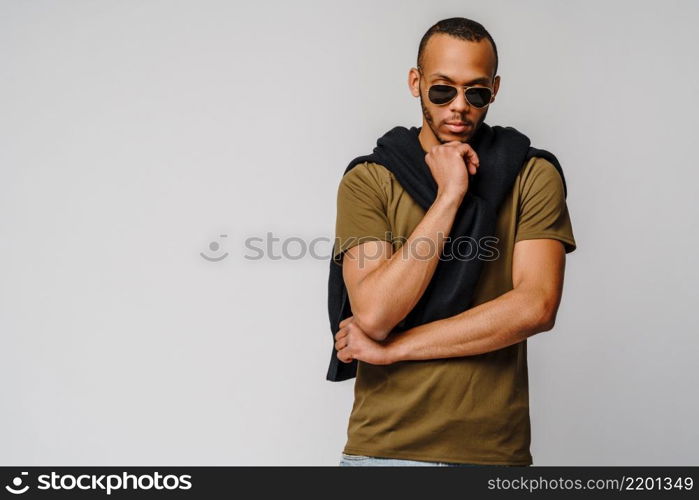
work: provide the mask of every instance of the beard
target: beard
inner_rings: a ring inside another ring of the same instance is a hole
[[[441,137],[435,124],[433,115],[430,112],[425,105],[421,93],[420,95],[420,104],[424,118],[430,128],[440,144],[450,142],[454,139],[446,139]],[[473,128],[471,134],[465,138],[461,138],[459,142],[468,143],[476,133],[486,117],[489,109],[486,110]]]

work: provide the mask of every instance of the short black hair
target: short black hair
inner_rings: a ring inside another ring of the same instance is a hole
[[[417,59],[417,65],[419,69],[422,69],[423,52],[429,39],[435,34],[442,33],[465,40],[477,42],[484,38],[488,39],[492,45],[495,56],[495,67],[492,77],[494,78],[497,73],[498,63],[498,56],[496,44],[490,34],[481,24],[473,20],[461,17],[454,17],[439,21],[427,30],[420,42]]]

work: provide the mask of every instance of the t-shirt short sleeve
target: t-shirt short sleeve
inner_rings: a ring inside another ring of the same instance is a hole
[[[559,240],[564,244],[566,254],[573,252],[577,246],[575,241],[570,217],[566,201],[563,181],[556,167],[550,161],[536,156],[523,173],[519,206],[519,216],[515,242],[528,239],[534,239],[547,238]]]
[[[391,228],[387,215],[387,192],[384,186],[388,181],[385,177],[385,168],[367,161],[357,165],[344,175],[338,188],[337,199],[336,233],[333,251],[333,259],[337,264],[341,264],[343,252],[358,244],[373,240],[392,241]]]

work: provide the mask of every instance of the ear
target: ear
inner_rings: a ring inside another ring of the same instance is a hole
[[[493,99],[494,99],[498,92],[499,87],[500,83],[500,77],[501,76],[497,75],[494,80],[493,87]]]
[[[419,88],[420,74],[417,69],[413,67],[409,70],[408,79],[408,84],[411,94],[415,97],[419,97],[420,93]]]

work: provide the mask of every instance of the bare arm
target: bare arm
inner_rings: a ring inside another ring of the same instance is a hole
[[[390,332],[416,305],[430,282],[442,251],[445,239],[450,233],[456,213],[468,188],[468,172],[475,173],[478,166],[478,161],[474,151],[468,145],[460,143],[449,143],[432,148],[425,158],[438,185],[437,197],[413,232],[398,251],[393,253],[391,243],[386,241],[369,241],[351,248],[343,256],[343,277],[347,288],[354,319],[362,330],[374,340],[384,340]]]
[[[343,256],[343,277],[347,287],[354,318],[363,331],[376,340],[383,340],[393,328],[408,314],[420,299],[432,277],[444,244],[444,240],[451,230],[455,215],[460,203],[460,197],[439,196],[398,252],[393,253],[391,242],[384,241],[369,241],[351,248]]]
[[[515,244],[513,258],[513,290],[452,317],[425,324],[392,336],[382,346],[386,364],[404,360],[420,360],[475,355],[503,348],[521,341],[534,334],[552,329],[561,298],[565,263],[565,250],[560,241],[551,239],[533,239],[520,241]],[[374,349],[379,346],[369,346]]]

